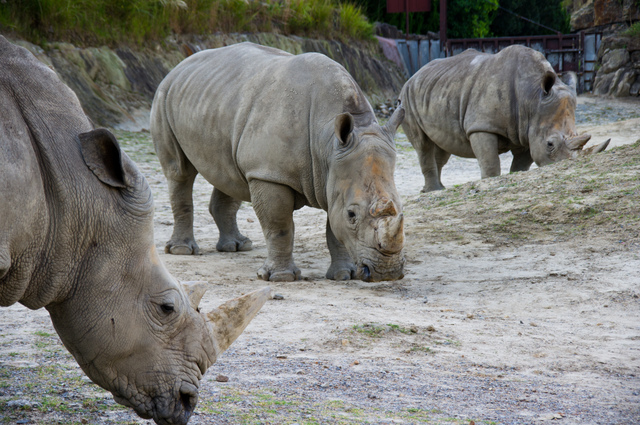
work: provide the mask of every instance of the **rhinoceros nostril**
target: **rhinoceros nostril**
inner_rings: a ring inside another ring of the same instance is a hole
[[[195,408],[198,400],[198,394],[197,389],[194,385],[187,383],[182,383],[180,390],[180,399],[186,416],[189,417]]]
[[[371,277],[371,275],[369,267],[367,265],[363,265],[362,270],[362,280],[365,281],[369,281]]]

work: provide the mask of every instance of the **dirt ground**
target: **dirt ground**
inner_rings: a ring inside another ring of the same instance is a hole
[[[270,300],[245,332],[207,373],[201,387],[200,402],[190,424],[528,424],[554,421],[560,424],[639,424],[640,416],[640,142],[640,99],[616,100],[580,96],[577,114],[578,129],[592,134],[592,144],[612,138],[611,147],[600,155],[506,176],[511,159],[504,154],[502,177],[480,181],[476,160],[452,158],[442,172],[446,191],[420,195],[423,182],[415,153],[401,133],[397,135],[398,157],[395,181],[405,204],[406,268],[403,280],[382,283],[336,282],[323,278],[330,261],[324,237],[326,213],[305,207],[295,213],[296,235],[294,257],[304,276],[300,282],[269,284],[284,300]],[[0,310],[0,423],[149,423],[113,403],[109,395],[88,381],[59,342],[44,310],[32,312],[19,305]],[[212,187],[199,177],[195,189],[195,236],[204,255],[184,257],[161,254],[169,270],[181,281],[206,280],[211,286],[200,306],[206,311],[228,299],[267,285],[255,276],[267,254],[259,223],[249,204],[239,210],[239,229],[253,240],[253,251],[238,253],[216,253],[217,230],[207,210]],[[156,202],[155,239],[160,253],[171,234],[173,221],[164,179],[147,132],[117,132],[120,142],[147,176]],[[216,381],[218,374],[230,378],[226,383]]]

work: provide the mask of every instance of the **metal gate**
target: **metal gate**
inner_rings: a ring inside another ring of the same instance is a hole
[[[398,52],[403,60],[406,73],[410,76],[427,63],[437,58],[456,55],[469,48],[488,53],[496,53],[504,48],[514,44],[524,45],[543,53],[559,75],[564,72],[573,71],[579,76],[579,91],[592,91],[597,53],[602,37],[601,33],[586,34],[582,32],[576,34],[539,36],[509,37],[474,39],[449,39],[441,50],[439,40],[395,40]]]
[[[495,53],[511,45],[517,44],[526,46],[543,53],[558,74],[571,71],[578,75],[581,90],[592,91],[597,51],[602,37],[602,33],[594,34],[587,34],[582,32],[575,34],[566,34],[539,36],[509,37],[474,39],[447,39],[445,56],[453,56],[469,48],[484,52]]]

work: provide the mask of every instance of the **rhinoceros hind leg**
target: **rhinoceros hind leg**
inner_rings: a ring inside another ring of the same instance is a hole
[[[200,250],[195,240],[193,232],[193,206],[192,193],[193,185],[197,172],[190,162],[181,175],[166,172],[169,189],[169,194],[174,220],[174,227],[171,239],[166,243],[165,252],[176,255],[196,255],[200,254]]]
[[[264,280],[275,281],[293,281],[301,278],[300,270],[295,266],[292,255],[293,249],[294,233],[293,210],[294,212],[295,195],[292,189],[287,186],[258,180],[250,180],[249,185],[253,207],[260,222],[267,245],[267,259],[258,272],[258,277]]]
[[[214,219],[219,231],[219,239],[216,245],[217,251],[225,252],[248,251],[252,249],[252,241],[240,233],[237,224],[237,212],[241,205],[241,201],[233,198],[214,188],[209,206],[209,210]]]
[[[445,152],[437,146],[411,118],[407,117],[402,125],[408,139],[416,151],[424,178],[425,184],[421,192],[426,192],[438,190],[442,190],[445,188],[440,181],[440,177],[442,166],[448,161],[448,155],[445,160],[443,156],[440,160],[444,159],[443,164],[438,164],[437,156],[440,151]]]
[[[512,149],[513,158],[510,170],[511,173],[515,172],[528,171],[533,162],[529,149],[525,149],[519,150]]]
[[[325,276],[327,279],[336,280],[349,280],[355,277],[356,267],[352,261],[344,245],[337,240],[331,229],[329,219],[327,219],[326,238],[331,257],[331,264]]]

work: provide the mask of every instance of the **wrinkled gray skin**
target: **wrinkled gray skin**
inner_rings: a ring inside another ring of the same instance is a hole
[[[199,52],[185,60],[169,73],[157,89],[151,112],[151,131],[159,158],[168,181],[175,226],[165,251],[175,254],[196,254],[200,251],[193,235],[192,185],[198,172],[214,187],[209,209],[221,233],[216,248],[221,251],[241,251],[251,249],[251,241],[239,232],[235,217],[241,201],[251,201],[261,224],[267,245],[268,257],[257,273],[261,279],[276,281],[299,280],[300,272],[292,258],[294,234],[293,211],[306,205],[328,211],[326,234],[332,262],[326,277],[339,280],[354,278],[371,281],[400,279],[403,275],[403,218],[400,201],[393,179],[395,160],[394,133],[404,114],[400,108],[383,128],[378,124],[372,109],[359,87],[343,67],[323,55],[314,53],[295,56],[279,50],[247,43]]]
[[[406,112],[403,128],[409,140],[417,151],[425,181],[423,192],[444,189],[440,179],[442,169],[451,155],[478,159],[482,179],[500,175],[499,154],[510,151],[514,154],[510,172],[528,170],[533,162],[541,166],[587,153],[599,152],[605,149],[608,142],[582,151],[590,135],[577,136],[575,126],[576,90],[576,75],[570,73],[568,86],[559,79],[551,66],[542,54],[530,48],[513,45],[494,55],[479,52],[470,49],[453,57],[431,61],[407,81],[400,94],[400,101]]]
[[[153,207],[150,189],[135,165],[120,149],[113,135],[104,129],[93,130],[74,93],[58,79],[55,73],[39,62],[25,49],[15,46],[0,35],[0,198],[0,305],[8,306],[18,302],[31,309],[46,308],[62,341],[84,371],[95,383],[112,392],[116,401],[132,408],[143,418],[153,418],[158,424],[186,424],[197,402],[199,382],[204,372],[240,333],[268,296],[266,291],[254,293],[221,306],[206,317],[196,309],[204,290],[203,284],[195,283],[182,287],[167,273],[154,248],[152,222]],[[228,305],[241,307],[229,312]]]

